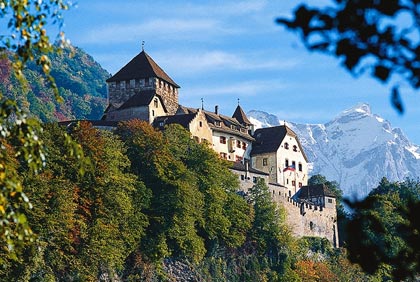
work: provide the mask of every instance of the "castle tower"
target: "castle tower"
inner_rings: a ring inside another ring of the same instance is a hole
[[[118,108],[129,99],[136,94],[152,90],[161,97],[169,115],[174,115],[178,107],[178,90],[180,86],[176,84],[150,56],[143,50],[127,64],[114,75],[107,80],[109,105]]]

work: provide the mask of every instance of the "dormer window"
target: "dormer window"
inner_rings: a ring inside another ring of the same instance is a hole
[[[293,151],[296,152],[297,152],[297,146],[295,144],[293,147]]]
[[[287,142],[284,144],[284,147],[287,151],[289,148],[289,144]]]
[[[220,127],[221,127],[221,122],[219,121],[215,121],[214,124],[215,126]]]
[[[162,121],[160,121],[159,124],[160,127],[163,127],[164,126],[164,122]]]

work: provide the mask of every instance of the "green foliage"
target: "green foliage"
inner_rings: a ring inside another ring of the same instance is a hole
[[[105,108],[106,100],[106,86],[103,82],[110,76],[105,70],[88,55],[79,48],[69,46],[65,48],[58,50],[54,53],[50,54],[51,72],[50,73],[56,84],[58,93],[64,102],[61,103],[54,99],[54,92],[49,82],[43,76],[42,69],[34,62],[28,63],[28,67],[23,70],[25,81],[19,80],[12,71],[12,62],[11,53],[4,52],[1,61],[1,66],[3,74],[0,78],[1,84],[0,89],[6,97],[14,99],[22,109],[31,112],[32,116],[38,118],[44,122],[60,120],[83,119],[99,119],[102,115]]]
[[[30,207],[29,200],[23,190],[21,179],[18,173],[18,160],[24,160],[26,168],[30,171],[35,172],[39,170],[45,162],[45,158],[41,141],[38,136],[39,126],[36,121],[27,118],[18,108],[15,102],[5,99],[0,100],[0,205],[0,254],[5,252],[13,258],[16,258],[16,253],[24,244],[24,243],[33,239],[32,233],[23,210],[25,206]]]
[[[349,224],[348,229],[352,236],[349,236],[348,245],[351,260],[360,264],[364,270],[370,273],[374,273],[384,279],[397,280],[402,280],[408,278],[414,278],[420,271],[419,261],[420,245],[420,241],[419,234],[420,226],[418,218],[415,214],[420,206],[419,197],[419,189],[420,185],[418,182],[410,180],[400,183],[391,183],[384,177],[378,187],[371,192],[367,198],[359,202],[350,204],[354,210],[354,215]]]

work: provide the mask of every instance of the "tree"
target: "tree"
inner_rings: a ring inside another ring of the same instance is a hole
[[[420,30],[420,26],[418,22],[420,10],[420,2],[413,0],[334,0],[332,5],[324,8],[312,7],[301,4],[295,9],[293,19],[280,18],[276,21],[290,30],[299,32],[304,45],[308,50],[324,53],[341,59],[345,68],[352,74],[357,76],[367,71],[376,79],[384,83],[388,82],[394,76],[398,76],[402,81],[392,83],[391,99],[393,107],[403,114],[404,109],[399,92],[399,86],[403,81],[415,89],[420,89],[420,42],[416,36]]]
[[[15,154],[25,161],[28,168],[34,171],[38,171],[45,161],[41,145],[38,136],[39,125],[34,121],[26,118],[14,100],[3,99],[0,92],[0,132],[3,139],[0,149],[0,245],[3,251],[9,252],[12,257],[16,257],[16,247],[22,246],[24,241],[31,240],[32,232],[27,223],[25,215],[22,211],[29,201],[24,193],[22,185],[8,159],[10,153]],[[5,47],[15,52],[15,59],[13,63],[13,68],[17,76],[22,79],[22,70],[26,62],[34,61],[41,66],[43,71],[54,87],[53,78],[49,75],[50,67],[48,55],[53,49],[46,30],[47,23],[61,24],[62,11],[68,8],[65,0],[34,1],[36,0],[26,1],[10,0],[12,1],[0,1],[0,17],[8,22],[7,31],[0,39]],[[60,37],[64,41],[64,36],[61,32]]]
[[[391,183],[384,178],[376,189],[372,190],[368,197],[362,201],[349,204],[354,210],[353,216],[348,225],[349,236],[348,241],[349,257],[351,261],[359,263],[366,272],[384,277],[394,281],[400,281],[408,278],[415,279],[420,272],[420,235],[420,221],[416,215],[420,207],[419,192],[420,183],[409,180],[402,183]]]
[[[165,138],[162,132],[156,130],[145,121],[133,120],[119,123],[117,132],[125,142],[128,148],[127,154],[131,161],[133,172],[141,178],[152,193],[151,204],[145,211],[150,220],[150,224],[146,231],[146,236],[142,243],[142,252],[149,261],[158,261],[170,255],[177,257],[186,258],[196,261],[200,261],[205,253],[204,239],[197,232],[197,226],[202,225],[203,195],[195,184],[194,177],[181,160],[171,152],[169,145],[171,141]]]

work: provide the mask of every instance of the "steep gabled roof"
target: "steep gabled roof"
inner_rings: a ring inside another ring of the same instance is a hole
[[[270,127],[257,129],[254,133],[254,137],[256,140],[253,144],[251,155],[261,154],[266,153],[277,152],[284,138],[288,135],[296,138],[299,148],[302,154],[307,162],[307,158],[302,146],[301,145],[295,132],[285,125],[279,125],[281,126]]]
[[[128,99],[128,100],[121,105],[118,109],[119,110],[138,107],[147,106],[151,103],[152,99],[156,96],[160,101],[165,111],[167,111],[163,102],[162,101],[161,97],[157,94],[156,94],[155,90],[148,90],[137,93]]]
[[[252,124],[249,120],[244,112],[240,106],[241,105],[238,105],[232,117],[233,118],[234,118],[239,122],[242,124],[247,125],[252,125]]]
[[[301,199],[310,199],[316,197],[325,197],[323,196],[332,197],[336,198],[335,197],[334,193],[329,189],[329,187],[324,184],[318,184],[314,185],[304,186],[300,188],[298,196]]]
[[[120,81],[135,79],[148,78],[153,77],[157,77],[171,84],[177,88],[181,87],[175,83],[157,64],[145,51],[143,51],[135,57],[114,75],[110,78],[105,81],[109,82]]]

